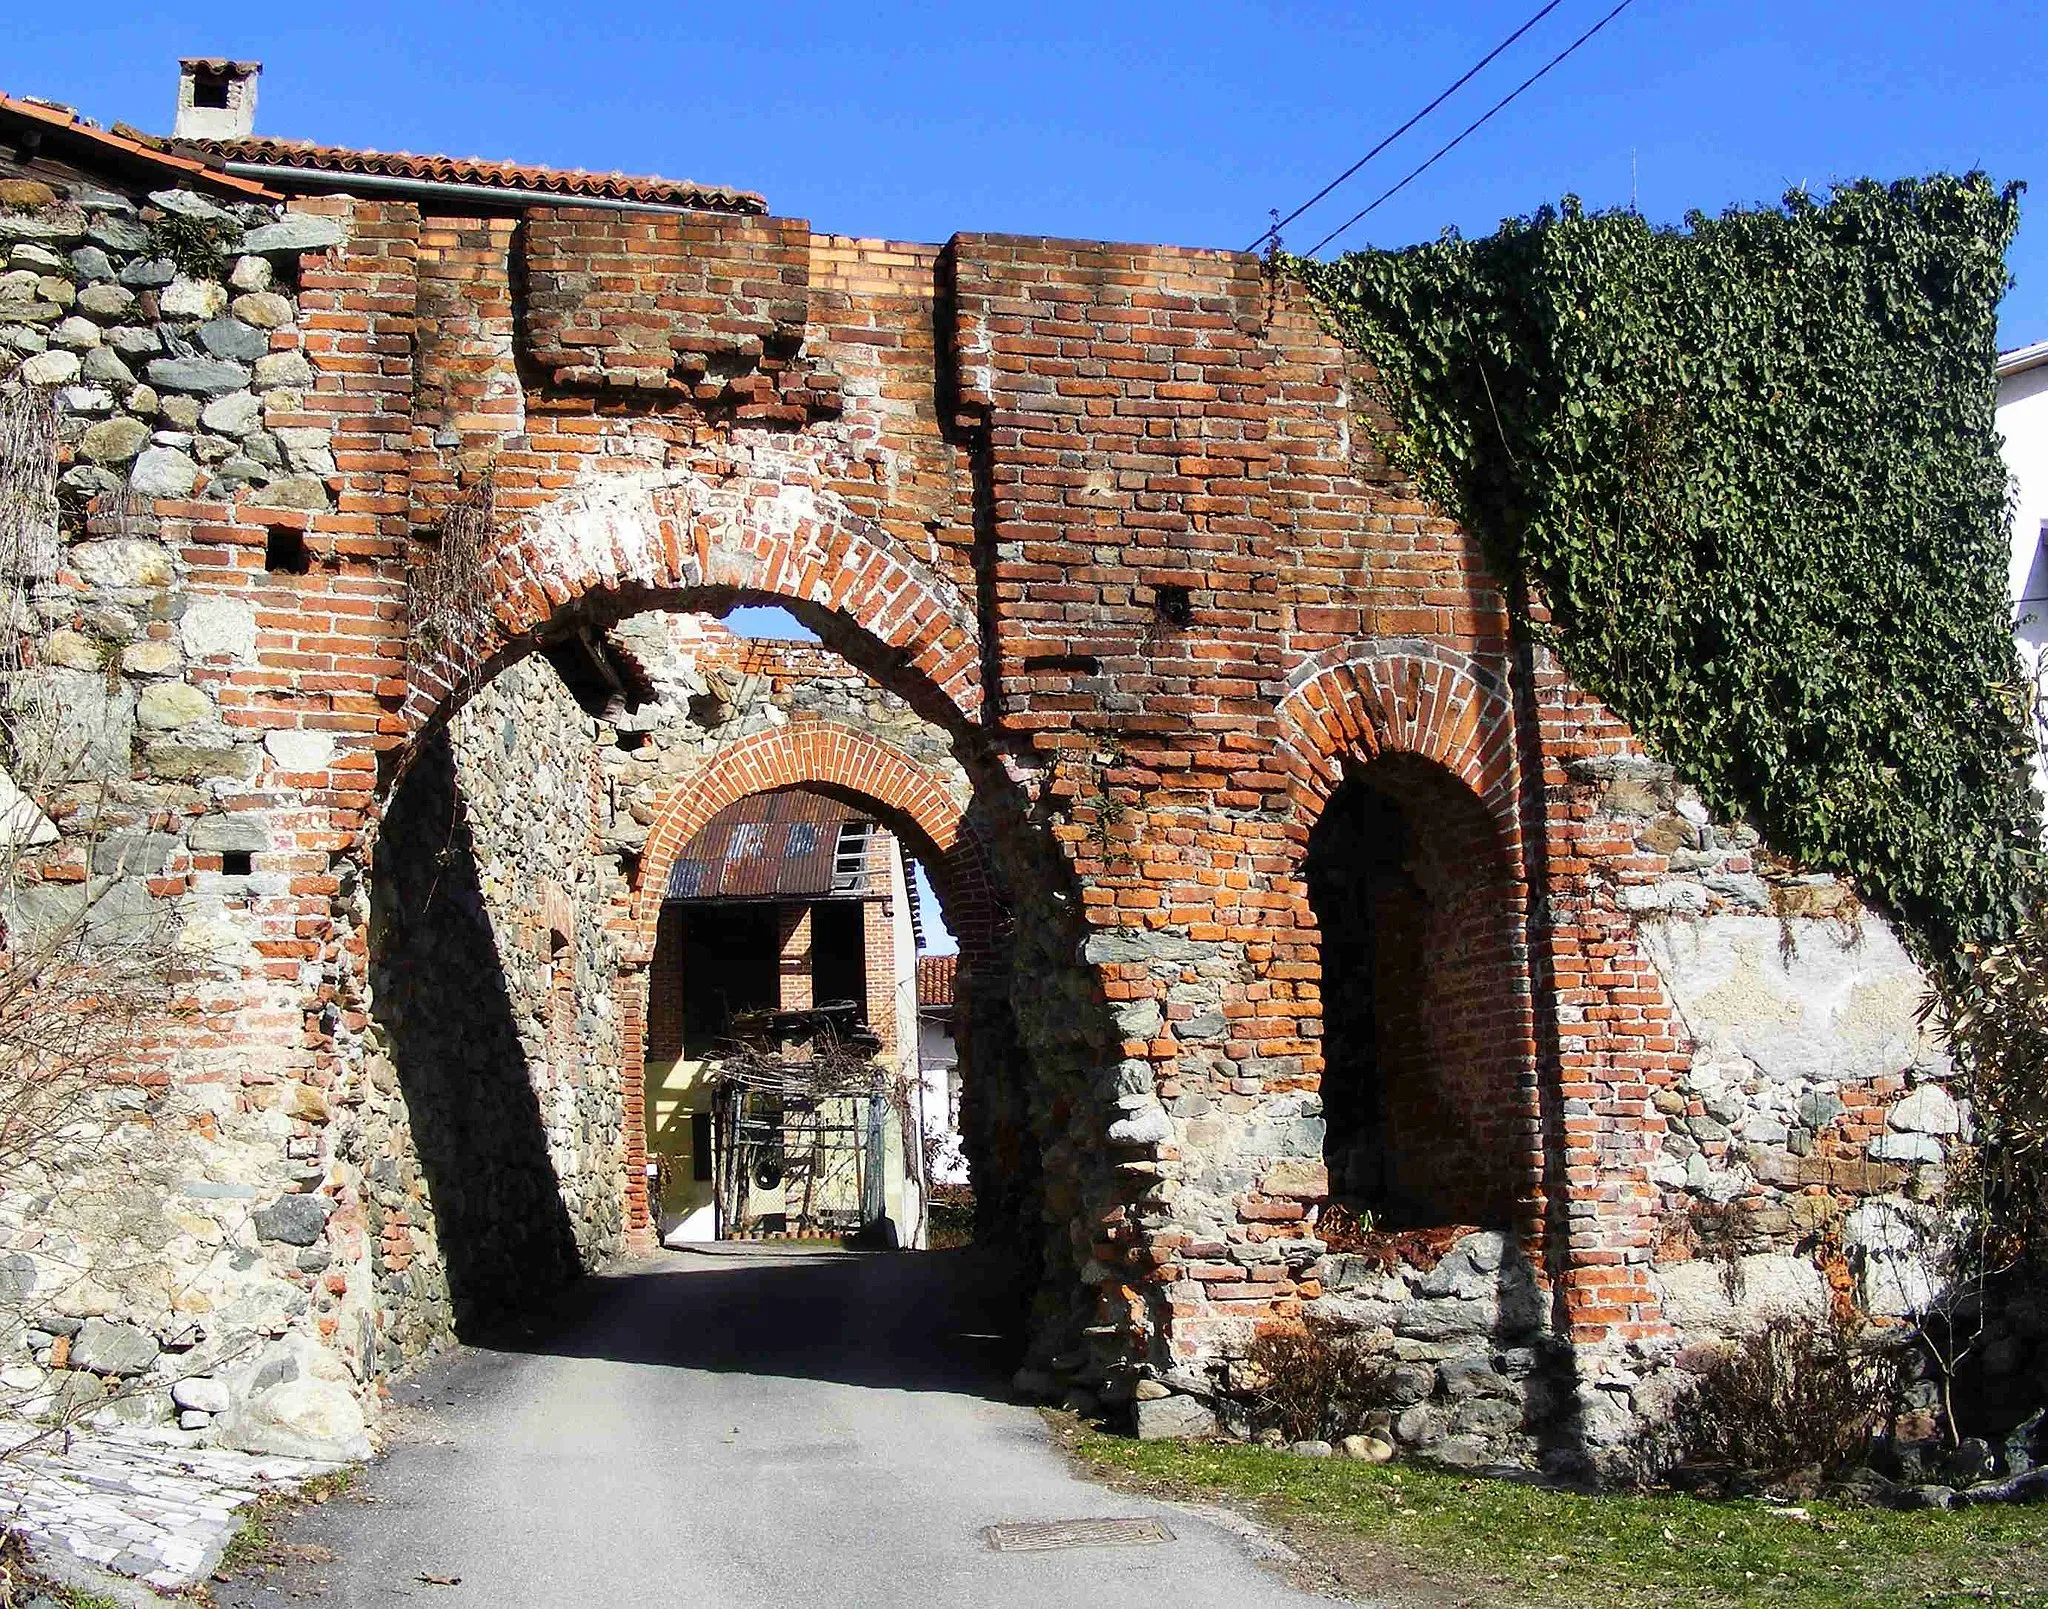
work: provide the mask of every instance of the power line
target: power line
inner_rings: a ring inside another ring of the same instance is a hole
[[[1304,255],[1312,256],[1403,189],[1591,39],[1630,6],[1635,0],[1620,0],[1617,5],[1583,34],[1423,162],[1361,210],[1309,248]]]
[[[1303,214],[1348,180],[1370,161],[1426,117],[1557,7],[1563,0],[1550,0],[1447,88],[1349,167],[1284,218],[1278,219],[1245,250],[1253,250]]]

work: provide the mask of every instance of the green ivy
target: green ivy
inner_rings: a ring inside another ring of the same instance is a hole
[[[1775,848],[1807,866],[1850,875],[1935,955],[2011,928],[2039,874],[2023,695],[2009,627],[2007,478],[1994,429],[1996,320],[2020,192],[1976,175],[1841,186],[1823,202],[1794,191],[1779,208],[1690,216],[1684,229],[1654,228],[1633,213],[1585,215],[1573,198],[1484,238],[1352,254],[1332,263],[1286,258],[1341,338],[1375,364],[1398,428],[1393,456],[1481,538],[1504,576],[1529,582],[1551,611],[1546,631],[1567,668],[1723,810],[1749,816]]]

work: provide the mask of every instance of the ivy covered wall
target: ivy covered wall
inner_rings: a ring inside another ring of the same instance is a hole
[[[1823,202],[1796,191],[1780,205],[1656,228],[1634,213],[1585,214],[1571,198],[1491,235],[1319,262],[1289,259],[1338,334],[1376,367],[1397,432],[1395,456],[1486,543],[1503,575],[1529,583],[1534,629],[1550,634],[1567,667],[1724,810],[1749,817],[1776,849],[1812,867],[1849,874],[1934,954],[2011,927],[2038,875],[2037,818],[2022,762],[2028,750],[2005,591],[2007,484],[1994,427],[1996,320],[2020,192],[1974,175],[1841,186]]]

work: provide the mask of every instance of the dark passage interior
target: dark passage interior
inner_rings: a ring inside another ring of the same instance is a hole
[[[664,995],[680,983],[682,998],[679,1020],[657,998],[650,1007],[652,1052],[706,1057],[730,1031],[734,1017],[779,1008],[780,939],[774,904],[736,902],[665,913],[652,977],[654,989]],[[680,1041],[671,1045],[661,1031],[680,1033]],[[678,969],[675,950],[659,947],[679,943],[681,957]]]
[[[1492,823],[1471,791],[1443,769],[1411,755],[1387,755],[1349,770],[1311,833],[1303,872],[1321,933],[1326,1151],[1333,1199],[1370,1211],[1383,1227],[1509,1223],[1527,1169],[1529,1104],[1522,958],[1516,892]]]

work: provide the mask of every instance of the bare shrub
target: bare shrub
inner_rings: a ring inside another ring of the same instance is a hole
[[[1781,1314],[1732,1344],[1704,1373],[1678,1409],[1675,1429],[1687,1463],[1719,1465],[1776,1479],[1809,1469],[1831,1477],[1862,1461],[1905,1386],[1905,1357],[1893,1338],[1865,1336],[1856,1320]]]
[[[483,573],[496,523],[495,478],[486,471],[446,510],[430,549],[419,555],[408,571],[408,614],[418,643],[431,654],[468,642],[483,632],[490,618],[490,595]]]
[[[1393,1362],[1363,1335],[1339,1332],[1327,1325],[1312,1322],[1301,1329],[1269,1330],[1256,1337],[1240,1362],[1233,1367],[1226,1395],[1242,1409],[1253,1435],[1275,1430],[1288,1441],[1335,1440],[1362,1430],[1368,1413],[1389,1403]]]

